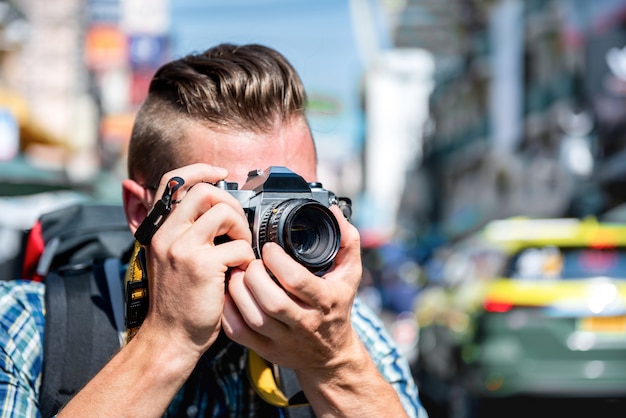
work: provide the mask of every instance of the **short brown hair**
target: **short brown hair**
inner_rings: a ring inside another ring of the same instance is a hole
[[[284,56],[275,50],[258,44],[240,45],[222,44],[198,54],[191,54],[163,65],[155,74],[150,85],[148,95],[137,115],[131,136],[128,154],[128,174],[131,179],[141,179],[144,183],[156,185],[164,173],[182,165],[184,157],[183,142],[185,127],[193,123],[200,123],[213,129],[238,130],[257,132],[267,132],[278,123],[287,122],[299,117],[304,119],[307,100],[303,85],[296,71]]]

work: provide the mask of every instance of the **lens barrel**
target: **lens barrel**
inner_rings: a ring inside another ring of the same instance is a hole
[[[340,241],[339,225],[332,212],[324,205],[313,199],[289,199],[277,203],[266,210],[259,226],[259,249],[267,242],[275,242],[282,246],[295,260],[313,272],[323,271],[330,267],[339,249]]]

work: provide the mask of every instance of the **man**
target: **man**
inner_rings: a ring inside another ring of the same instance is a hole
[[[305,116],[306,95],[295,71],[280,53],[260,45],[220,45],[201,54],[191,55],[164,65],[154,76],[147,99],[138,113],[129,146],[128,163],[129,178],[123,182],[123,202],[130,229],[134,233],[166,189],[169,179],[179,176],[185,184],[173,194],[173,210],[145,248],[150,298],[149,310],[139,330],[95,377],[58,413],[58,417],[259,416],[281,416],[281,410],[269,407],[250,389],[245,370],[245,356],[249,348],[270,362],[292,368],[317,417],[378,417],[425,416],[407,366],[372,315],[355,298],[361,274],[359,234],[335,206],[331,208],[340,226],[341,242],[333,267],[320,278],[295,261],[278,244],[266,244],[257,260],[251,245],[251,230],[240,203],[228,192],[213,185],[223,179],[243,184],[250,170],[278,166],[289,167],[310,182],[317,180],[315,147]],[[0,395],[5,408],[19,409],[23,416],[35,416],[42,348],[33,345],[38,333],[30,331],[33,338],[26,348],[3,345],[3,362],[12,366],[33,358],[23,373],[6,366],[0,374]],[[42,286],[31,283],[2,288],[1,300],[15,300],[14,304],[1,303],[2,314],[20,317],[21,328],[42,329]],[[5,323],[4,340],[18,341],[20,336]]]

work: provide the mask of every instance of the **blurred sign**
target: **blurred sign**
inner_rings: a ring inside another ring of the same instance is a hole
[[[0,108],[0,161],[7,161],[12,159],[17,156],[19,149],[19,126],[13,114],[7,108]]]
[[[100,103],[102,107],[102,111],[107,114],[112,113],[119,113],[126,109],[130,99],[130,75],[128,69],[121,69],[106,71],[101,73],[98,78],[100,95]]]
[[[166,36],[160,36],[137,34],[129,35],[129,49],[128,49],[130,65],[133,70],[148,69],[155,69],[165,62],[168,57],[168,42]]]
[[[135,116],[135,113],[121,113],[117,114],[107,115],[102,118],[100,126],[100,131],[103,142],[108,143],[120,144],[123,146],[128,143],[131,134]]]
[[[120,31],[117,27],[110,25],[94,25],[88,28],[85,43],[85,63],[88,68],[96,70],[104,70],[118,68],[126,64],[127,56],[127,39],[125,34]]]
[[[138,105],[142,103],[147,95],[149,87],[153,74],[153,72],[143,71],[133,72],[131,77],[130,92],[130,101],[132,105]]]
[[[92,23],[102,23],[117,24],[120,19],[120,0],[88,0],[85,10],[86,10],[86,21]]]
[[[122,0],[121,5],[121,27],[129,34],[137,33],[157,35],[165,34],[169,29],[169,7],[168,0]]]

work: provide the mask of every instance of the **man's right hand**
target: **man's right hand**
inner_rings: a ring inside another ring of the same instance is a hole
[[[146,249],[150,302],[146,318],[135,336],[58,414],[58,418],[84,416],[113,417],[125,416],[142,417],[161,417],[173,398],[192,372],[199,358],[216,339],[220,329],[225,296],[226,276],[231,268],[245,269],[255,258],[251,245],[251,234],[247,220],[239,202],[227,192],[212,185],[227,175],[226,170],[203,164],[196,164],[171,171],[164,176],[154,198],[160,198],[169,179],[175,176],[183,178],[186,184],[172,196],[177,202],[167,219],[156,232]],[[125,201],[132,233],[143,219],[133,219],[127,208],[134,205],[135,213],[145,213],[145,188],[132,180],[124,182]],[[231,240],[215,246],[215,239],[226,234]]]
[[[196,350],[199,356],[215,341],[219,332],[224,302],[226,276],[231,268],[245,269],[255,258],[251,245],[251,234],[247,219],[239,202],[230,193],[211,185],[224,178],[224,171],[204,164],[195,164],[165,173],[155,196],[160,197],[168,180],[175,176],[183,178],[185,183],[172,198],[180,203],[174,204],[171,214],[155,234],[146,250],[149,283],[150,307],[142,328],[154,329],[168,334],[172,340],[182,343]],[[215,244],[216,238],[227,235],[230,240],[219,245]]]

